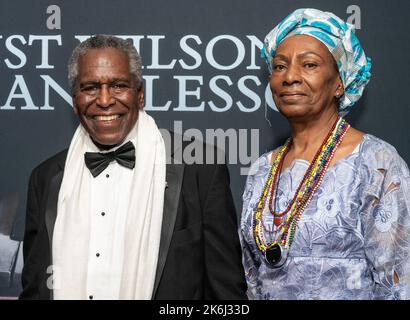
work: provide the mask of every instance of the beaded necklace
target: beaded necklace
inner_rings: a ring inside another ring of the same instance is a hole
[[[253,218],[253,230],[255,241],[259,250],[263,253],[268,263],[274,267],[280,267],[286,262],[287,254],[293,241],[297,225],[304,210],[309,204],[316,190],[322,182],[325,173],[337,149],[350,126],[343,118],[338,117],[317,152],[299,185],[292,200],[284,211],[280,213],[275,212],[272,208],[272,202],[276,195],[276,186],[278,179],[285,157],[289,150],[292,142],[290,137],[285,144],[278,152],[273,161],[271,170],[255,211]],[[276,240],[270,243],[267,242],[263,232],[262,213],[264,211],[269,193],[270,188],[269,210],[274,217],[274,221],[275,225],[283,225]],[[289,212],[284,222],[281,221],[282,217]]]

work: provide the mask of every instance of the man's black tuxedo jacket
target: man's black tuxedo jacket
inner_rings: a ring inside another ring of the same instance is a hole
[[[237,219],[229,185],[229,174],[225,164],[167,164],[166,171],[167,186],[165,192],[163,219],[159,255],[153,294],[152,299],[246,299],[246,285],[241,260],[241,252],[237,230]],[[22,274],[23,290],[20,299],[52,299],[52,292],[47,286],[51,275],[48,267],[52,265],[51,248],[53,230],[57,212],[58,195],[62,180],[67,151],[64,150],[41,164],[33,170],[30,179],[28,193],[26,223],[23,249],[24,263]]]

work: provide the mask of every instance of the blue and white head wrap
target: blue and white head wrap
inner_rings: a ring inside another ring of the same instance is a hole
[[[265,57],[270,73],[272,73],[272,60],[279,45],[285,38],[294,35],[308,35],[313,37],[325,44],[333,56],[337,64],[340,76],[344,86],[344,94],[339,100],[339,106],[338,110],[339,114],[344,115],[350,111],[355,103],[361,96],[366,85],[370,80],[371,59],[366,57],[362,47],[354,33],[354,26],[345,22],[332,13],[309,8],[307,9],[298,9],[286,17],[283,21],[267,34],[261,51],[262,57]]]

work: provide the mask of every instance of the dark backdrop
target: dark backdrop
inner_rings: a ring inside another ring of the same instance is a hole
[[[406,1],[363,0],[354,2],[341,0],[311,1],[214,0],[200,1],[179,0],[167,1],[97,1],[28,1],[0,1],[0,72],[1,76],[0,97],[0,234],[4,236],[0,240],[0,268],[0,295],[16,295],[19,289],[19,277],[21,262],[17,254],[23,234],[27,182],[31,170],[40,162],[67,146],[78,123],[72,112],[66,75],[67,59],[80,36],[104,33],[131,37],[141,53],[143,60],[147,102],[147,112],[155,118],[159,127],[178,131],[178,126],[182,123],[182,132],[202,134],[205,140],[206,130],[222,129],[229,139],[230,147],[226,149],[231,176],[231,185],[239,216],[246,170],[251,161],[245,154],[251,155],[252,159],[282,143],[288,134],[287,122],[264,101],[268,75],[264,61],[260,57],[259,46],[267,32],[290,12],[301,7],[311,7],[335,13],[344,20],[349,19],[357,28],[357,34],[367,55],[373,59],[372,78],[356,108],[346,118],[357,129],[376,135],[394,145],[406,162],[410,162],[410,143],[407,125],[410,114],[407,99],[410,43],[408,39],[410,3]]]

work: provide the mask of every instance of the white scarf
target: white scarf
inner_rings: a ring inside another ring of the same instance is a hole
[[[125,248],[120,290],[120,299],[150,299],[153,291],[159,250],[164,198],[166,162],[165,146],[162,136],[152,117],[141,110],[136,124],[132,130],[136,130],[135,138],[131,140],[135,147],[135,154],[136,158],[130,200],[124,207],[129,209],[127,213],[124,248]],[[87,271],[89,252],[90,220],[90,183],[93,178],[84,162],[87,140],[91,139],[81,124],[75,132],[69,148],[61,187],[58,199],[57,216],[54,229],[52,246],[54,289],[54,299],[87,299]]]

